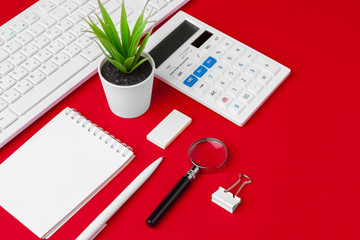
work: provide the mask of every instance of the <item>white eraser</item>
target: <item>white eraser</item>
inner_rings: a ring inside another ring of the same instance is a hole
[[[163,120],[147,135],[147,139],[152,142],[156,145],[164,149],[191,123],[191,119],[187,116],[176,110],[174,110]]]
[[[212,195],[212,201],[223,208],[231,213],[233,213],[238,205],[240,204],[241,200],[240,198],[236,196],[234,197],[232,193],[228,192],[225,192],[225,189],[221,187],[219,187],[219,189],[215,192]]]

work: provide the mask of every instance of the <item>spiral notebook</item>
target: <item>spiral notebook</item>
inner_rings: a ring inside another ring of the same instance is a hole
[[[66,108],[47,124],[6,160],[0,166],[0,205],[40,238],[47,239],[126,166],[134,157],[132,149],[119,141],[72,109]]]

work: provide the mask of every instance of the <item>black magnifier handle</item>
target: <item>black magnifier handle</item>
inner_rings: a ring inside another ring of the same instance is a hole
[[[149,227],[153,227],[170,206],[175,202],[184,190],[188,187],[191,182],[191,181],[195,179],[199,172],[199,168],[198,167],[194,165],[187,173],[186,175],[182,177],[166,196],[153,212],[148,218],[146,221],[146,223]]]

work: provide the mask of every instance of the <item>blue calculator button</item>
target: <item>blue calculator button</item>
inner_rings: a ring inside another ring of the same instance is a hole
[[[199,66],[194,72],[193,74],[198,77],[201,78],[207,71],[207,69],[203,66]]]
[[[184,82],[184,84],[190,87],[192,87],[198,80],[198,78],[192,75],[190,75]]]
[[[203,65],[208,68],[211,68],[217,61],[216,59],[212,57],[208,57],[204,62]]]

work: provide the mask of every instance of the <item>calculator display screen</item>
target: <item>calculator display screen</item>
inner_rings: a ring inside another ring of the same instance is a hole
[[[155,67],[157,68],[171,55],[184,43],[200,29],[186,20],[183,22],[175,29],[168,35],[157,45],[152,49],[149,53],[154,60],[155,62]]]
[[[203,43],[204,44],[213,34],[211,32],[207,31],[205,31],[205,32],[201,34],[198,38],[194,40],[191,44],[192,45],[197,48],[201,47]]]

